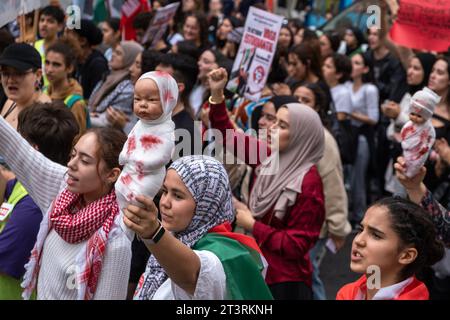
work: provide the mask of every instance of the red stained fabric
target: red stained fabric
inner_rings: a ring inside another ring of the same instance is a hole
[[[155,145],[160,144],[163,142],[156,136],[150,135],[145,135],[141,137],[140,142],[145,151],[153,148]]]

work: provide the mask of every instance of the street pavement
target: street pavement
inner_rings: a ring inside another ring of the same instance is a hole
[[[350,261],[351,247],[353,239],[356,234],[352,232],[347,238],[345,244],[341,250],[334,254],[327,249],[327,252],[321,263],[320,272],[320,276],[325,286],[326,294],[328,300],[334,300],[339,289],[344,285],[348,283],[353,282],[358,279],[361,275],[355,273],[350,270]]]

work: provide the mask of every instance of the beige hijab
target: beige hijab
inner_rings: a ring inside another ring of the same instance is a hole
[[[124,52],[123,64],[122,68],[116,70],[112,70],[98,90],[92,94],[89,100],[89,106],[91,111],[96,111],[97,107],[100,103],[119,83],[125,79],[130,76],[129,69],[138,54],[143,51],[143,47],[135,41],[122,41],[120,44]]]
[[[288,147],[284,152],[279,153],[279,166],[275,174],[270,175],[261,173],[264,168],[258,167],[256,172],[257,176],[253,189],[250,196],[249,205],[251,211],[254,217],[260,218],[264,216],[270,209],[274,208],[275,216],[280,219],[285,216],[287,208],[291,206],[295,203],[297,196],[301,191],[303,179],[305,175],[313,165],[317,164],[322,157],[324,148],[324,130],[320,119],[317,113],[311,108],[303,104],[297,103],[289,103],[282,107],[287,107],[289,114],[290,135]]]

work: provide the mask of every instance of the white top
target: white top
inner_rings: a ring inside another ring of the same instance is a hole
[[[193,89],[189,97],[189,102],[192,108],[193,113],[194,115],[194,119],[198,118],[199,111],[202,105],[203,101],[203,96],[207,89],[202,85],[198,85],[193,88]]]
[[[184,40],[184,37],[179,33],[175,33],[177,34],[172,35],[168,40],[171,46],[172,46],[178,43],[179,42]]]
[[[386,134],[387,134],[387,138],[393,141],[395,141],[400,142],[400,140],[397,141],[395,138],[395,133],[400,133],[400,132],[402,128],[409,120],[409,108],[412,96],[408,91],[402,98],[402,99],[399,104],[400,108],[400,112],[396,119],[391,119]]]
[[[336,112],[340,112],[348,114],[352,114],[352,104],[350,95],[350,91],[346,85],[344,84],[338,84],[338,85],[330,89],[331,94],[334,104]]]
[[[201,266],[194,295],[191,295],[171,281],[169,277],[158,289],[153,297],[153,300],[222,300],[226,299],[226,276],[222,264],[217,256],[213,253],[209,251],[203,250],[202,251],[194,250],[200,260]]]
[[[392,300],[396,298],[413,280],[413,276],[403,281],[387,287],[381,288],[379,289],[372,299],[373,300]],[[365,300],[365,294],[360,290],[358,290],[358,294],[356,295],[355,300]]]
[[[16,175],[40,209],[48,215],[50,211],[52,202],[67,185],[64,176],[67,171],[66,167],[53,162],[29,145],[4,119],[0,116],[0,152],[4,157],[11,169]],[[133,233],[125,227],[122,221],[123,214],[121,212],[116,218],[115,223],[121,227],[111,229],[108,240],[106,252],[98,285],[94,298],[99,299],[126,299],[131,257],[131,244]],[[66,288],[67,280],[70,275],[65,267],[71,265],[77,252],[83,244],[70,244],[64,241],[54,231],[49,233],[45,241],[42,256],[40,273],[38,277],[38,298],[59,299],[73,299],[77,290]]]
[[[41,262],[41,268],[38,276],[37,289],[37,300],[77,300],[77,293],[75,279],[76,270],[75,263],[76,258],[80,250],[87,245],[87,240],[76,244],[70,244],[64,241],[53,228],[49,233],[45,241],[42,253]],[[131,261],[131,255],[125,254],[129,249],[130,245],[130,241],[125,237],[118,237],[116,240],[108,242],[105,252],[101,273],[97,285],[97,289],[93,298],[95,300],[105,300],[109,299],[118,300],[124,300],[126,297]]]
[[[372,84],[368,83],[363,84],[357,91],[353,91],[353,83],[349,81],[344,84],[348,89],[350,93],[351,102],[352,108],[352,112],[357,112],[365,115],[369,117],[372,121],[378,122],[379,118],[379,99],[378,90],[376,86]],[[364,123],[354,119],[352,119],[352,124],[358,127],[364,124]]]

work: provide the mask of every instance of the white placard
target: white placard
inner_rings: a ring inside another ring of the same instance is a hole
[[[279,33],[281,28],[284,17],[276,15],[266,11],[251,7],[248,13],[244,29],[243,37],[235,60],[233,66],[229,81],[227,85],[227,89],[244,97],[250,100],[255,101],[259,100],[262,91],[266,83],[277,45]]]

